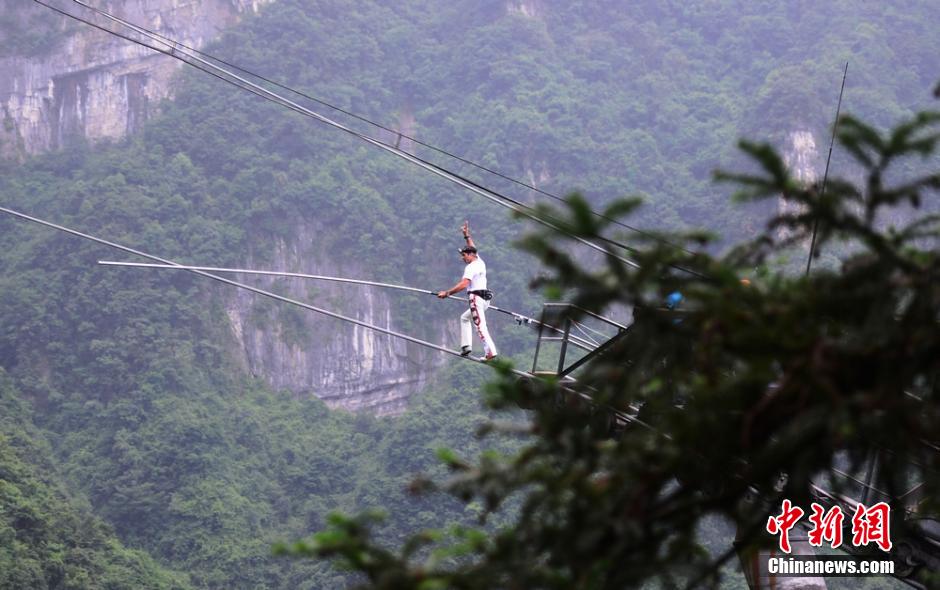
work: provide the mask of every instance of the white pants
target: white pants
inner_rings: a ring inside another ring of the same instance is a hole
[[[493,356],[497,355],[496,347],[489,334],[485,317],[485,311],[489,306],[489,302],[474,294],[469,294],[469,309],[461,315],[461,347],[472,348],[472,325],[476,326],[477,332],[482,342],[485,356]]]

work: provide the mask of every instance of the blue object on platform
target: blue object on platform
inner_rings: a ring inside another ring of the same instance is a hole
[[[665,300],[665,304],[668,309],[675,309],[680,304],[683,299],[683,295],[679,291],[675,291],[667,296]]]

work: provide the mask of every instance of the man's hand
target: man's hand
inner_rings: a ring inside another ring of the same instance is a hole
[[[469,279],[464,278],[449,290],[444,290],[437,292],[437,297],[442,299],[448,297],[452,293],[457,293],[463,290],[468,287],[470,283]]]
[[[469,235],[469,225],[468,221],[465,221],[462,226],[461,228],[464,238],[467,238]]]

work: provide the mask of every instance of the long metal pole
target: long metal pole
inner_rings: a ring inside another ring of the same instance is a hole
[[[436,291],[394,284],[365,280],[310,274],[289,272],[188,265],[144,263],[99,260],[98,264],[108,266],[131,267],[176,270],[185,270],[224,273],[235,273],[316,280],[372,286],[436,296]],[[509,315],[520,322],[536,324],[542,324],[539,320],[500,308],[491,304],[488,309]],[[598,347],[592,343],[576,336],[571,336],[572,343],[585,350],[592,351]],[[546,323],[545,328],[561,333],[562,330]],[[456,296],[448,296],[448,298],[466,303],[466,299]]]
[[[462,355],[459,352],[419,339],[317,307],[203,271],[189,270],[188,272],[225,284],[246,290],[272,299],[293,305],[394,337],[398,338],[460,358],[486,365],[484,360]],[[175,268],[182,266],[172,261],[51,222],[0,206],[0,212],[84,239],[165,264]],[[623,411],[604,406],[622,420],[639,424],[651,428],[639,419]],[[591,403],[595,403],[587,394],[562,386],[567,391]],[[508,369],[512,374],[526,378],[535,378],[533,374],[515,369]]]
[[[197,270],[209,272],[234,273],[319,280],[372,286],[414,292],[424,294],[436,295],[436,291],[374,281],[329,276],[289,272],[218,267],[187,265],[172,265],[152,263],[140,263],[99,260],[98,264],[106,266],[115,266],[162,269],[191,270]],[[462,301],[466,301],[462,298],[452,295],[447,298]]]
[[[238,287],[269,298],[301,307],[336,319],[350,323],[397,338],[403,339],[410,342],[461,358],[465,358],[477,362],[483,361],[470,357],[462,357],[459,352],[446,348],[442,346],[371,324],[264,290],[203,271],[190,269],[184,269],[190,272],[232,286]],[[0,207],[1,212],[82,238],[91,241],[159,262],[173,268],[178,268],[182,266],[172,261],[85,233],[13,210],[4,207]],[[521,371],[513,370],[513,372],[521,376],[531,376]]]
[[[820,201],[824,197],[826,189],[829,169],[834,144],[834,140],[838,125],[839,117],[847,74],[848,62],[846,62],[840,93],[837,105],[837,109],[832,131],[830,146],[824,173],[824,177],[819,197]],[[814,222],[809,254],[805,272],[805,276],[808,276],[814,254],[819,223],[817,218]]]

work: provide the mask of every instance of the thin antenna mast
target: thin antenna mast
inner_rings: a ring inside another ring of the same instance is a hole
[[[828,175],[836,131],[838,126],[841,106],[847,74],[848,62],[846,62],[840,93],[838,101],[835,119],[833,126],[831,140],[819,199],[823,198],[826,190]],[[814,256],[819,222],[817,218],[814,222],[810,248],[806,267],[805,276],[808,276]]]

